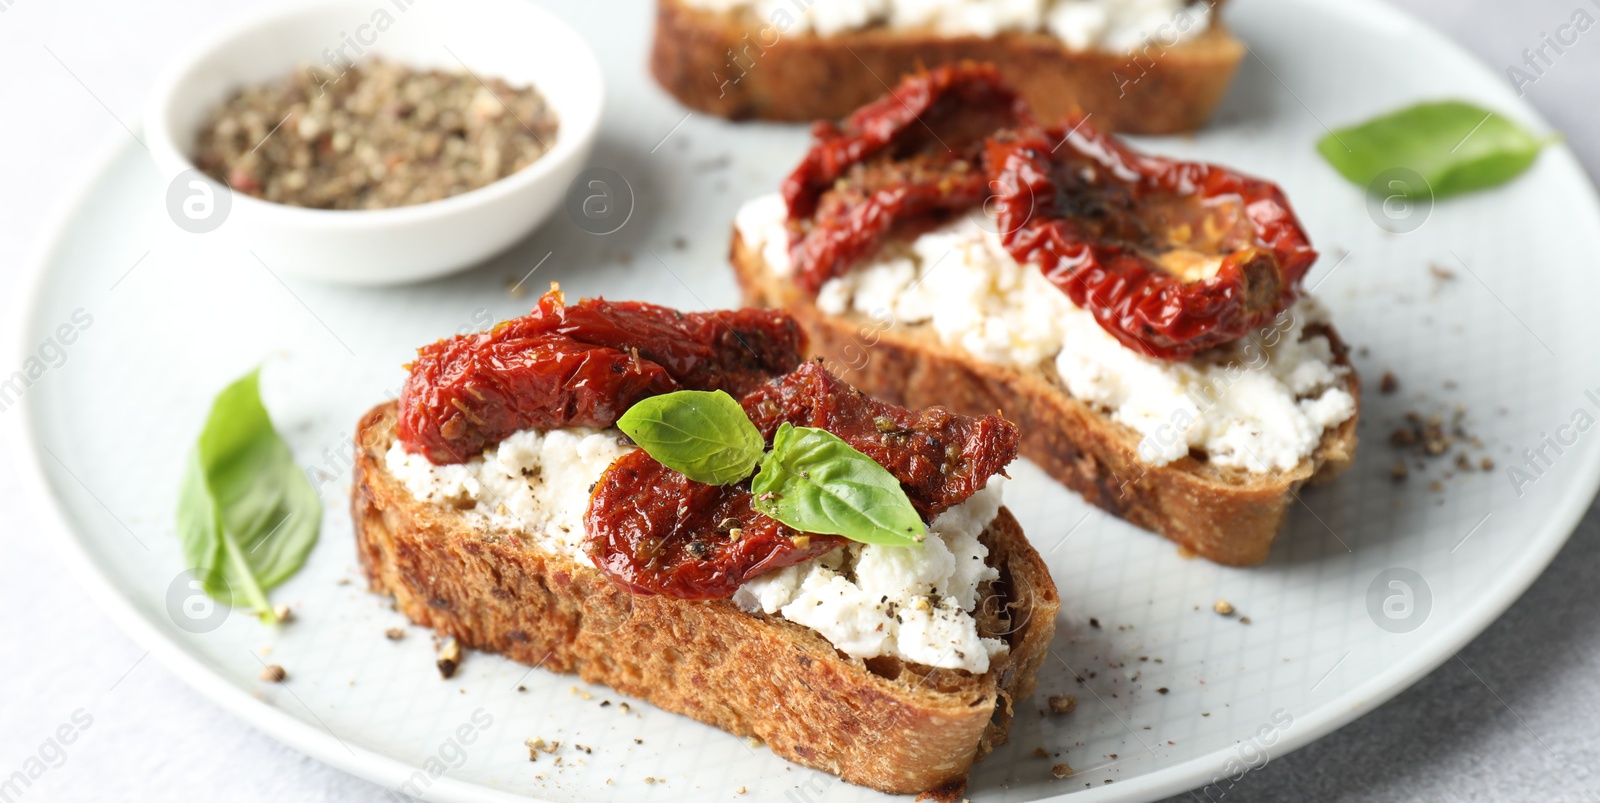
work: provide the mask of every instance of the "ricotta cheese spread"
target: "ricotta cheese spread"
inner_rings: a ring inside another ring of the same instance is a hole
[[[896,29],[931,30],[942,36],[972,35],[991,37],[1003,32],[1049,32],[1072,50],[1132,51],[1150,41],[1169,48],[1208,29],[1211,19],[1213,0],[686,0],[692,7],[721,12],[748,10],[783,34],[811,32],[823,36],[881,25]]]
[[[754,578],[735,591],[734,602],[747,611],[775,614],[819,632],[844,654],[859,658],[890,656],[934,667],[961,669],[980,674],[988,670],[991,658],[1009,650],[1004,640],[979,637],[973,612],[982,601],[978,597],[978,584],[999,578],[998,571],[987,564],[988,550],[978,539],[1000,510],[1002,477],[992,477],[983,490],[934,519],[922,544],[898,547],[854,543],[816,559]]]
[[[387,468],[420,502],[456,507],[489,528],[520,531],[543,551],[567,556],[583,566],[594,567],[584,548],[584,520],[591,487],[614,461],[634,449],[618,429],[570,428],[549,431],[521,430],[463,464],[435,465],[422,455],[410,453],[397,440],[385,455]]]
[[[1354,416],[1357,402],[1341,384],[1348,369],[1337,365],[1327,337],[1307,334],[1307,327],[1328,321],[1325,310],[1306,296],[1265,327],[1242,339],[1184,363],[1152,359],[1124,347],[1033,266],[1019,265],[974,213],[906,242],[889,245],[871,260],[822,285],[816,304],[827,314],[861,313],[891,326],[928,325],[946,342],[986,362],[1043,370],[1057,379],[1070,395],[1098,407],[1142,436],[1138,456],[1149,465],[1165,465],[1198,448],[1212,464],[1260,473],[1292,469],[1313,452],[1327,430]],[[770,269],[784,276],[790,272],[782,197],[774,195],[755,199],[742,208],[734,220],[743,240],[759,250]]]
[[[863,659],[887,655],[938,667],[987,672],[991,658],[1009,649],[1003,640],[979,638],[975,616],[979,583],[999,577],[987,563],[988,551],[977,539],[999,512],[1002,478],[994,477],[982,491],[936,518],[925,541],[909,548],[851,544],[821,557],[749,580],[735,593],[734,601],[746,611],[778,615],[818,632],[846,654]],[[389,470],[418,501],[456,507],[485,526],[521,532],[539,548],[593,568],[583,545],[590,487],[615,460],[634,449],[617,429],[574,428],[550,431],[522,430],[464,464],[436,465],[394,443],[384,457]]]

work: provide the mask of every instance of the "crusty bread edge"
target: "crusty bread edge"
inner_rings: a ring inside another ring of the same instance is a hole
[[[888,793],[913,793],[960,788],[973,762],[1006,739],[1014,703],[1031,693],[1054,632],[1059,596],[1041,557],[1026,541],[1011,513],[1003,509],[983,537],[1002,576],[987,604],[1010,605],[1010,626],[996,633],[1012,646],[984,675],[897,664],[898,678],[884,677],[839,653],[817,633],[777,617],[746,614],[729,601],[695,602],[631,595],[591,568],[520,542],[515,535],[473,530],[456,510],[420,504],[387,470],[384,457],[394,439],[395,404],[379,405],[363,417],[357,432],[352,511],[360,560],[373,590],[391,595],[405,616],[464,644],[557,672],[570,672],[743,737],[756,736],[782,757]]]
[[[1175,134],[1200,128],[1223,98],[1247,50],[1217,17],[1205,33],[1166,49],[1154,44],[1139,56],[1101,51],[1070,51],[1052,35],[1041,33],[1004,33],[994,37],[951,36],[880,29],[845,32],[823,37],[807,34],[783,35],[767,21],[748,19],[738,14],[692,8],[681,0],[659,0],[650,67],[658,83],[683,104],[698,111],[729,118],[800,122],[840,118],[884,94],[900,77],[921,68],[968,60],[994,63],[1046,123],[1075,111],[1090,112],[1099,129],[1136,134]]]
[[[729,254],[747,305],[785,308],[806,330],[813,353],[823,357],[833,372],[860,389],[889,402],[917,408],[939,404],[966,415],[1001,412],[1022,430],[1021,453],[1088,501],[1139,526],[1155,531],[1202,557],[1224,565],[1247,566],[1265,561],[1302,484],[1328,481],[1350,465],[1356,451],[1358,413],[1327,432],[1313,454],[1291,471],[1260,474],[1218,470],[1187,457],[1164,466],[1148,466],[1136,455],[1140,435],[1070,395],[1043,370],[1026,370],[983,362],[961,350],[943,345],[928,326],[882,326],[860,315],[828,316],[792,282],[768,269],[759,253],[746,245],[736,229]],[[1360,405],[1360,378],[1353,369],[1344,374],[1344,385]],[[1347,351],[1331,328],[1325,328],[1341,364],[1349,368]]]

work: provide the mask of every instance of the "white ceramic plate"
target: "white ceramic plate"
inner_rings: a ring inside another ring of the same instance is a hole
[[[613,88],[594,163],[624,178],[633,200],[626,226],[597,236],[562,214],[507,256],[451,280],[403,289],[354,290],[283,280],[246,252],[178,229],[166,216],[163,181],[131,140],[110,149],[47,236],[16,336],[44,370],[9,417],[32,445],[27,468],[85,587],[168,667],[251,723],[318,758],[378,782],[441,800],[647,800],[764,799],[866,801],[882,798],[642,703],[623,714],[618,695],[503,660],[474,653],[453,681],[438,678],[427,633],[413,627],[400,643],[383,637],[402,618],[360,585],[347,513],[349,434],[360,413],[396,390],[416,345],[517,313],[549,280],[577,295],[646,299],[693,309],[737,300],[724,258],[729,218],[743,197],[772,189],[802,151],[804,131],[687,116],[645,77],[648,16],[642,0],[625,16],[607,3],[563,10],[601,52]],[[1258,0],[1229,7],[1235,27],[1255,48],[1215,125],[1197,138],[1144,143],[1162,152],[1208,158],[1280,180],[1326,255],[1312,276],[1373,389],[1385,369],[1403,381],[1397,395],[1366,394],[1359,462],[1336,486],[1306,492],[1268,564],[1239,571],[1181,558],[1169,543],[1097,512],[1023,465],[1007,496],[1062,588],[1065,611],[1040,690],[1078,696],[1076,714],[1043,718],[1026,702],[1007,745],[976,768],[970,792],[976,800],[1147,799],[1208,783],[1213,800],[1260,762],[1313,740],[1381,703],[1451,656],[1527,588],[1572,529],[1600,481],[1595,437],[1557,428],[1600,409],[1585,392],[1585,371],[1600,363],[1599,275],[1600,219],[1591,187],[1568,150],[1553,147],[1514,185],[1437,205],[1413,233],[1393,235],[1375,225],[1362,192],[1339,179],[1311,150],[1323,130],[1421,99],[1448,96],[1478,100],[1542,131],[1545,124],[1490,71],[1415,22],[1371,0]],[[181,462],[217,388],[264,359],[267,404],[328,505],[322,540],[304,570],[272,596],[297,608],[297,622],[275,631],[238,612],[211,620],[187,611],[171,517]],[[1458,403],[1498,469],[1445,478],[1446,460],[1395,485],[1386,435],[1405,410],[1452,410]],[[1506,471],[1544,435],[1577,435],[1519,495]],[[564,766],[527,762],[524,738],[562,740]],[[1079,775],[1054,781],[1035,747],[1058,753]],[[288,668],[286,685],[257,682],[263,659]],[[1216,599],[1228,598],[1252,624],[1210,612]]]

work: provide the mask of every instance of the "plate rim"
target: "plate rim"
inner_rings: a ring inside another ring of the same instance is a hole
[[[391,793],[420,767],[347,742],[255,696],[210,669],[176,639],[145,618],[92,557],[87,541],[71,524],[49,478],[33,426],[32,394],[24,393],[4,427],[13,437],[12,461],[28,505],[77,583],[124,632],[178,678],[245,722],[306,755],[368,781]],[[1428,675],[1498,620],[1537,580],[1573,534],[1600,490],[1600,450],[1575,467],[1574,491],[1562,497],[1529,548],[1490,592],[1469,602],[1463,614],[1404,659],[1302,715],[1277,743],[1273,758],[1289,754],[1341,728],[1403,692]],[[49,268],[62,249],[67,234],[106,177],[138,142],[120,131],[102,143],[52,209],[35,245],[21,263],[17,292],[0,352],[22,358],[29,355],[27,333],[34,331]],[[1062,793],[1041,801],[1151,800],[1196,789],[1219,778],[1237,749],[1229,746],[1113,784]],[[1382,0],[1309,1],[1340,6],[1348,13],[1382,15],[1372,23],[1394,25],[1468,58],[1483,80],[1494,72],[1475,54],[1417,17]],[[435,779],[422,795],[425,800],[489,802],[547,800],[536,793],[531,797],[446,775]],[[1600,228],[1600,193],[1564,138],[1545,149],[1540,158],[1560,160],[1562,169],[1575,173],[1594,228]],[[1553,132],[1548,119],[1523,96],[1510,101],[1522,119]]]

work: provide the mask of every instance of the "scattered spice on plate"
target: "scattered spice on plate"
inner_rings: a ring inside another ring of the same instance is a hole
[[[1453,443],[1453,438],[1444,431],[1441,416],[1433,415],[1424,420],[1419,431],[1424,451],[1431,456],[1437,456],[1445,453]],[[1413,422],[1413,427],[1417,427],[1417,423]]]
[[[1051,768],[1051,776],[1057,779],[1063,779],[1074,775],[1074,770],[1066,763],[1056,763]]]
[[[554,754],[561,744],[559,741],[548,742],[542,738],[534,737],[530,737],[523,742],[529,751],[529,762],[536,762],[539,754],[541,752],[549,754]]]
[[[1385,371],[1381,376],[1379,388],[1380,392],[1386,395],[1392,394],[1397,391],[1399,384],[1397,377],[1390,371]]]
[[[1214,612],[1223,616],[1232,616],[1236,611],[1235,607],[1227,600],[1219,598],[1213,605]]]
[[[289,206],[346,210],[391,208],[439,200],[488,185],[536,162],[555,144],[558,126],[556,114],[532,86],[514,87],[501,79],[464,72],[419,70],[375,59],[352,66],[342,75],[333,77],[308,66],[277,82],[244,87],[216,109],[199,132],[196,164],[202,171],[240,193]]]
[[[400,627],[391,627],[384,632],[387,639],[397,641],[403,639],[406,634],[404,629]]]
[[[1415,445],[1418,441],[1418,434],[1413,428],[1406,426],[1402,426],[1392,431],[1389,437],[1389,441],[1392,446],[1403,448]]]
[[[272,683],[280,683],[286,680],[287,676],[286,670],[282,666],[275,664],[269,664],[263,668],[259,676],[260,680]]]
[[[460,664],[462,656],[460,645],[454,637],[448,637],[440,644],[436,665],[442,678],[449,679],[454,675]]]
[[[1403,453],[1391,469],[1391,478],[1398,482],[1408,478],[1412,468],[1405,463],[1409,459],[1414,459],[1416,471],[1426,471],[1430,461],[1442,458],[1450,459],[1448,470],[1443,475],[1443,479],[1450,479],[1459,474],[1469,474],[1478,471],[1492,471],[1495,465],[1493,460],[1486,456],[1473,457],[1471,451],[1485,449],[1484,443],[1467,429],[1467,414],[1464,407],[1457,405],[1448,414],[1442,413],[1424,414],[1415,410],[1406,411],[1404,421],[1391,432],[1388,439],[1391,446]],[[1440,493],[1444,488],[1443,484],[1436,480],[1429,484],[1430,489]]]
[[[1053,695],[1048,698],[1047,702],[1051,713],[1063,715],[1072,713],[1077,708],[1077,701],[1075,697],[1071,695]]]

